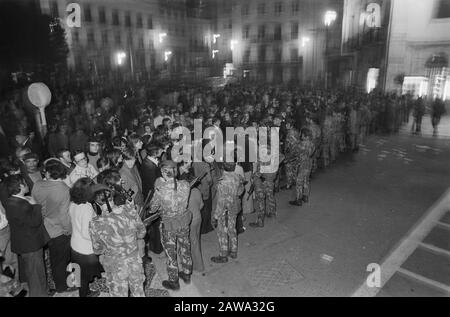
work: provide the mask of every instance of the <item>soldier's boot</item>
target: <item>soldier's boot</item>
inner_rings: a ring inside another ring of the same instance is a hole
[[[229,255],[229,257],[233,259],[237,259],[237,252],[231,252],[230,250]]]
[[[293,200],[295,201],[290,201],[289,204],[295,206],[302,206],[302,200]]]
[[[190,284],[191,282],[191,277],[190,275],[183,272],[179,272],[179,278],[181,278],[184,282],[186,284]]]
[[[303,195],[302,200],[304,203],[308,203],[309,201],[309,197],[305,195]]]
[[[174,291],[178,291],[180,288],[180,286],[179,281],[175,281],[166,280],[162,281],[162,286],[167,289]]]
[[[215,263],[224,263],[228,262],[228,258],[225,256],[216,256],[211,258],[211,261]]]

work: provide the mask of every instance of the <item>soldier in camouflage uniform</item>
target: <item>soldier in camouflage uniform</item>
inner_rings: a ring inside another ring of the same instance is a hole
[[[94,252],[100,255],[100,261],[106,273],[106,281],[111,297],[128,297],[128,292],[129,288],[133,297],[145,297],[144,290],[144,286],[145,276],[143,266],[142,257],[144,253],[144,237],[146,233],[145,227],[134,206],[127,202],[127,198],[121,193],[115,192],[113,202],[112,212],[101,216],[90,222],[90,233],[93,245]]]
[[[215,263],[224,263],[228,261],[228,256],[234,259],[237,259],[238,243],[237,239],[236,222],[237,216],[240,211],[240,197],[244,191],[244,178],[235,172],[236,164],[234,163],[225,162],[223,165],[224,170],[223,175],[218,181],[217,190],[217,204],[213,216],[213,227],[217,227],[217,232],[220,250],[219,255],[211,258],[211,261]]]
[[[295,159],[298,154],[296,150],[300,141],[300,134],[297,129],[293,126],[293,121],[287,121],[286,124],[287,134],[285,144],[284,153],[286,158],[285,161],[285,167],[287,182],[286,188],[288,189],[294,184],[296,176],[296,168]]]
[[[360,124],[358,116],[358,112],[355,105],[353,105],[353,104],[349,106],[349,113],[347,125],[347,129],[349,141],[348,147],[349,145],[350,150],[355,151],[357,151],[359,146],[359,139],[360,135],[359,130],[359,124]]]
[[[324,167],[327,167],[331,162],[335,160],[336,155],[335,150],[335,140],[334,133],[333,120],[332,111],[330,110],[326,117],[324,122],[323,133],[323,139],[322,154]]]
[[[320,151],[322,140],[322,133],[320,125],[315,120],[315,118],[311,118],[313,119],[308,119],[308,123],[307,128],[311,131],[312,137],[312,141],[314,145],[315,149],[315,153],[312,159],[312,169],[311,173],[313,173],[317,170],[318,166],[318,162],[320,157],[321,151]]]
[[[297,171],[296,186],[295,190],[296,200],[289,202],[292,205],[297,206],[301,206],[303,202],[308,202],[309,198],[310,184],[310,177],[312,168],[312,164],[314,151],[314,145],[311,139],[312,135],[310,129],[304,128],[301,132],[301,136],[302,140],[299,145],[299,154],[297,162]]]
[[[259,158],[256,164],[256,171],[253,175],[254,190],[256,198],[257,221],[248,225],[255,228],[260,228],[264,227],[264,221],[265,217],[270,218],[276,216],[276,202],[274,194],[275,179],[277,172],[273,172],[269,173],[264,171],[264,167],[270,165],[270,162],[262,162]]]
[[[167,265],[168,279],[162,282],[163,287],[172,290],[179,290],[180,286],[179,281],[180,277],[186,284],[190,283],[192,271],[192,263],[190,239],[190,223],[192,219],[192,214],[188,209],[188,202],[190,194],[190,184],[185,180],[176,181],[177,169],[177,165],[172,161],[164,161],[161,166],[162,177],[158,178],[155,183],[155,193],[150,205],[151,212],[156,212],[160,211],[162,220],[160,227],[162,242],[167,258]],[[179,270],[177,256],[177,247],[178,249],[180,258],[181,270]]]
[[[345,142],[345,122],[344,118],[342,114],[336,111],[333,115],[334,134],[335,138],[334,137],[335,142],[334,146],[335,150],[334,155],[334,159],[333,161],[337,158],[338,154],[344,152],[346,147]]]

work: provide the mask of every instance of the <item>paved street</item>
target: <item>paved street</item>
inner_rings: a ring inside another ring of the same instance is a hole
[[[300,208],[291,206],[287,203],[292,198],[290,190],[277,194],[279,216],[274,220],[268,220],[264,229],[255,229],[247,227],[247,231],[239,237],[239,256],[237,260],[224,264],[214,264],[209,261],[210,256],[216,255],[218,246],[215,232],[203,237],[203,250],[206,267],[205,276],[193,276],[193,283],[171,296],[350,296],[364,283],[369,273],[365,271],[369,263],[381,263],[405,237],[427,211],[449,187],[450,162],[450,141],[446,138],[432,138],[429,134],[428,120],[424,119],[424,136],[413,136],[408,133],[410,127],[405,127],[400,135],[385,137],[374,136],[368,139],[358,154],[342,156],[334,165],[318,173],[313,179],[310,203]],[[160,276],[165,278],[164,257],[155,258]],[[446,117],[440,130],[444,134],[450,134],[449,121]],[[443,257],[444,270],[450,268],[448,258]],[[254,220],[255,215],[249,215],[246,223]],[[394,292],[385,296],[402,295]],[[440,239],[447,236],[437,233]],[[412,285],[405,283],[405,288]]]

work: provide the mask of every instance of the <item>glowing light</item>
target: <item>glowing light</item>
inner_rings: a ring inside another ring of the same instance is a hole
[[[165,51],[164,54],[164,60],[167,62],[169,58],[169,56],[173,55],[172,54],[172,52],[170,51]]]
[[[230,45],[231,50],[233,51],[235,47],[238,43],[238,41],[236,40],[231,40]]]
[[[167,34],[168,33],[160,33],[159,36],[159,42],[162,43],[165,36],[166,38]]]
[[[379,69],[377,68],[370,68],[368,72],[367,79],[366,87],[367,89],[367,93],[369,93],[377,87],[379,75]]]
[[[337,12],[335,11],[327,11],[325,14],[324,18],[324,22],[327,27],[329,27],[337,18]]]
[[[218,34],[213,34],[213,43],[215,44],[217,42],[217,38],[218,38],[222,35]]]
[[[117,65],[121,65],[123,64],[126,57],[126,53],[124,52],[118,52],[116,55],[116,59]]]
[[[310,38],[308,37],[303,36],[302,39],[302,47],[305,47],[307,43],[308,44],[310,42]]]

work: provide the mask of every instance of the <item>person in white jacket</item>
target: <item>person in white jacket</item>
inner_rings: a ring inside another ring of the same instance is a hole
[[[70,243],[71,249],[71,261],[79,265],[80,269],[80,278],[79,285],[74,285],[80,287],[79,292],[79,297],[94,297],[100,294],[97,292],[90,292],[89,285],[95,277],[100,277],[100,265],[98,257],[94,252],[89,231],[89,224],[96,214],[90,201],[91,201],[94,183],[90,178],[84,177],[76,181],[70,191],[71,201],[69,211],[72,227],[72,234]]]

